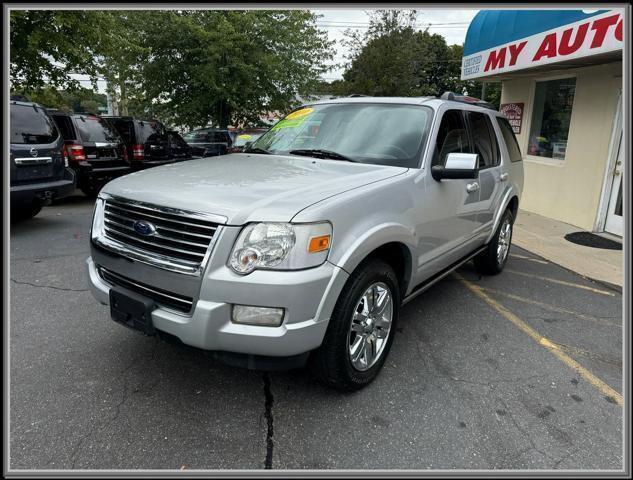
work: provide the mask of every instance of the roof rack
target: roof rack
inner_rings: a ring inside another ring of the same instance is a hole
[[[478,106],[494,110],[498,110],[493,104],[489,103],[477,98],[464,95],[457,94],[453,92],[446,92],[441,95],[440,99],[445,100],[460,102]]]

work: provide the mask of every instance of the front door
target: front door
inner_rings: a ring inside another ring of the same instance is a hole
[[[623,235],[624,224],[623,219],[622,192],[622,180],[624,173],[623,151],[622,132],[618,142],[618,153],[616,159],[615,166],[612,172],[613,176],[612,186],[610,196],[606,219],[605,231],[621,236]]]

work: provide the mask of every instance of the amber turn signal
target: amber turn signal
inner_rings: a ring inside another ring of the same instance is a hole
[[[330,244],[330,235],[321,235],[323,236],[314,237],[310,239],[308,250],[309,253],[315,253],[323,251],[328,249]]]

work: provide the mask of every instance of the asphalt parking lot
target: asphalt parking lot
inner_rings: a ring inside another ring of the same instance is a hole
[[[11,226],[10,267],[10,469],[332,469],[622,469],[622,297],[618,291],[590,281],[513,246],[505,272],[495,277],[478,277],[470,263],[403,307],[391,355],[377,380],[359,393],[343,394],[318,385],[306,371],[264,373],[224,366],[200,351],[141,336],[110,321],[108,308],[96,303],[87,289],[85,270],[92,202],[80,194],[43,210],[36,218]]]

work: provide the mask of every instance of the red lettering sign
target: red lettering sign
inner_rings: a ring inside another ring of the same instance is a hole
[[[533,58],[533,61],[538,61],[544,56],[549,58],[556,57],[557,45],[556,33],[551,33],[544,38],[535,55]]]
[[[560,44],[558,50],[559,55],[568,55],[573,53],[577,51],[582,45],[585,39],[589,27],[589,23],[580,25],[577,32],[574,41],[570,46],[570,41],[573,30],[572,28],[564,30],[561,37]]]
[[[505,56],[506,48],[504,47],[498,51],[491,51],[489,55],[485,66],[484,71],[491,69],[503,68],[505,63]]]

